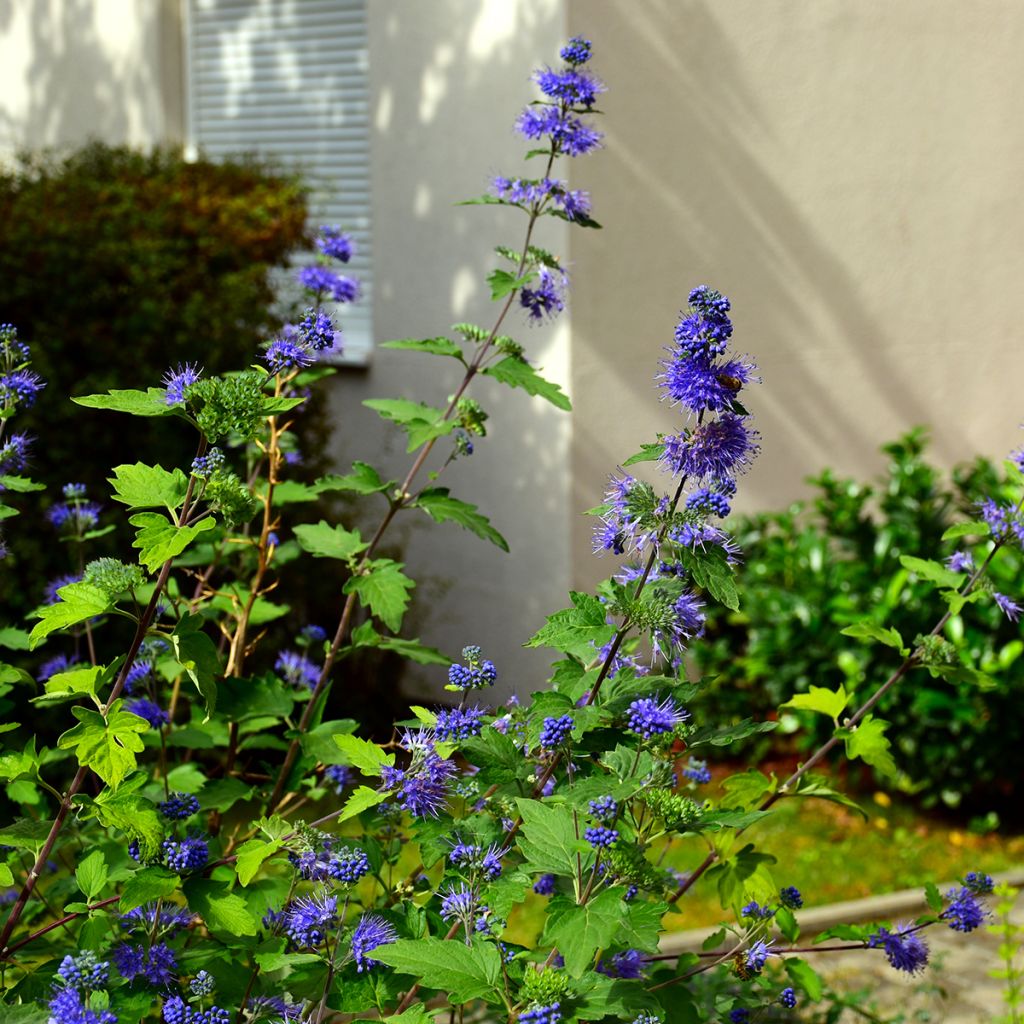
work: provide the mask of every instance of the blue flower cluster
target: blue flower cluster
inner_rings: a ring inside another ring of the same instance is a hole
[[[209,857],[208,845],[204,838],[194,833],[183,840],[165,839],[162,844],[162,860],[166,867],[179,873],[189,872],[198,870],[205,866]]]
[[[194,364],[185,363],[179,365],[174,369],[168,369],[161,381],[165,389],[165,402],[169,406],[184,404],[186,400],[186,390],[201,378],[202,370]]]
[[[297,325],[286,325],[277,338],[268,345],[264,357],[271,374],[285,373],[306,367],[315,362],[319,354],[329,349],[333,349],[341,337],[330,317],[320,309],[309,308]],[[306,268],[312,270],[320,268]]]
[[[439,741],[463,740],[473,736],[479,735],[482,730],[484,711],[478,707],[460,709],[445,709],[438,712],[435,727],[435,735]]]
[[[120,944],[113,949],[112,956],[116,967],[124,979],[130,982],[142,975],[148,983],[156,987],[169,987],[174,983],[179,970],[173,951],[164,942],[153,942],[148,949],[144,945]]]
[[[528,1009],[520,1013],[518,1019],[521,1024],[559,1024],[562,1018],[560,1003],[556,1002],[548,1005],[542,1005],[534,1004]]]
[[[502,859],[509,850],[492,843],[486,850],[480,844],[468,844],[456,839],[448,858],[451,865],[474,876],[478,875],[490,881],[497,879],[502,874]]]
[[[337,898],[326,889],[319,892],[295,899],[283,911],[282,930],[296,948],[308,948],[320,946],[326,941],[329,931],[337,925]]]
[[[378,914],[364,914],[355,927],[350,942],[352,955],[359,974],[379,965],[379,961],[370,958],[367,954],[381,946],[393,943],[398,938],[394,927]]]
[[[188,1006],[180,996],[175,995],[166,1000],[162,1009],[162,1013],[165,1024],[230,1024],[231,1015],[228,1010],[214,1006],[207,1010],[195,1009]]]
[[[422,729],[419,733],[407,734],[404,744],[412,755],[409,765],[404,770],[385,764],[381,770],[381,788],[385,791],[397,791],[397,799],[400,807],[417,817],[436,816],[447,803],[448,787],[452,778],[457,772],[457,768],[452,762],[441,757],[434,748],[433,736],[427,731]]]
[[[897,924],[894,932],[884,926],[868,938],[868,948],[882,947],[890,964],[894,969],[910,974],[914,974],[924,969],[928,962],[929,950],[927,945],[917,932],[917,927],[910,923]]]
[[[619,833],[616,829],[603,826],[598,826],[588,827],[584,832],[584,839],[588,842],[596,849],[600,849],[609,848],[617,842],[619,838]]]
[[[617,801],[609,795],[589,801],[589,810],[591,815],[600,821],[605,822],[611,822],[618,816],[619,808]]]
[[[497,678],[497,671],[492,661],[482,658],[482,652],[479,646],[470,645],[463,648],[462,655],[467,664],[456,663],[450,666],[448,673],[449,685],[460,690],[477,689],[489,686],[493,686]]]
[[[671,732],[690,716],[686,709],[680,708],[670,697],[658,704],[654,698],[640,698],[631,702],[627,710],[627,728],[645,739]]]
[[[322,669],[303,654],[289,650],[283,650],[278,656],[275,663],[275,670],[284,682],[297,687],[304,686],[313,691],[318,681]]]
[[[50,1024],[117,1024],[118,1019],[116,1015],[106,1010],[98,1012],[89,1008],[89,996],[90,992],[106,990],[109,980],[109,962],[101,961],[91,950],[63,957],[57,972],[53,996],[49,1002]]]
[[[63,532],[80,535],[94,528],[98,525],[101,506],[94,502],[85,500],[86,490],[84,483],[68,483],[61,489],[65,500],[54,504],[47,510],[46,517],[52,525]]]
[[[182,793],[172,793],[167,800],[157,804],[158,809],[162,815],[170,820],[184,820],[199,812],[200,807],[199,799],[194,795]]]
[[[333,837],[324,837],[317,848],[305,850],[298,853],[289,851],[289,860],[296,868],[302,878],[311,881],[325,881],[332,879],[348,885],[353,884],[366,875],[370,870],[369,860],[364,850],[345,845],[335,849]]]
[[[574,727],[574,720],[571,715],[567,714],[558,717],[550,716],[544,718],[539,737],[540,746],[547,750],[555,749],[568,740]]]

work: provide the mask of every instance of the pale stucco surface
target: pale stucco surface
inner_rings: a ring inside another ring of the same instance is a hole
[[[802,479],[826,465],[867,477],[883,468],[876,446],[916,423],[933,427],[936,453],[947,464],[984,452],[998,458],[1021,443],[1023,350],[1019,326],[1024,305],[1024,211],[1019,184],[1024,158],[1024,124],[1019,115],[1024,78],[1024,6],[1007,0],[974,3],[870,0],[645,0],[641,3],[572,0],[569,27],[594,39],[596,67],[611,86],[602,101],[607,142],[601,159],[579,163],[578,183],[591,188],[603,229],[574,240],[573,394],[576,407],[572,466],[575,509],[596,503],[605,474],[656,432],[678,429],[679,420],[651,391],[651,379],[690,286],[709,282],[733,298],[737,348],[758,360],[765,383],[747,396],[763,436],[763,457],[741,485],[742,506],[777,506],[802,493]],[[589,523],[574,523],[574,573],[579,584],[595,577],[589,554]]]

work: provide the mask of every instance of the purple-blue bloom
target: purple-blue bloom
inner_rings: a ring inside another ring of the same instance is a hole
[[[603,826],[588,827],[584,832],[583,838],[588,842],[596,849],[609,848],[617,842],[619,838],[619,833],[616,829]]]
[[[612,796],[602,796],[602,797],[589,801],[589,811],[592,816],[603,822],[609,822],[615,819],[618,814],[619,808],[617,801]]]
[[[34,439],[26,433],[13,433],[0,449],[0,474],[8,475],[18,473],[28,465],[30,449]],[[4,490],[1,485],[0,490]]]
[[[31,407],[34,403],[39,391],[46,386],[44,381],[33,371],[21,369],[0,376],[0,407],[16,407],[20,405],[25,408]]]
[[[789,909],[800,909],[803,905],[803,899],[799,890],[793,886],[788,886],[781,889],[779,895],[780,901],[782,905]]]
[[[115,947],[112,954],[115,965],[123,977],[130,982],[140,975],[144,976],[148,983],[156,987],[168,987],[176,981],[178,966],[173,952],[164,942],[155,942],[148,948],[122,943]]]
[[[394,942],[398,938],[392,925],[378,915],[364,914],[358,922],[351,938],[351,951],[359,973],[379,965],[379,962],[366,955],[379,947]]]
[[[523,286],[520,291],[520,305],[529,312],[531,320],[539,322],[547,316],[554,317],[565,308],[564,295],[567,279],[564,271],[555,271],[543,266],[537,270],[537,283]]]
[[[559,1024],[562,1018],[560,1007],[560,1003],[556,1002],[548,1005],[532,1004],[529,1009],[520,1013],[518,1019],[521,1024]]]
[[[667,697],[660,705],[652,698],[640,698],[632,702],[628,707],[627,728],[645,739],[672,731],[689,717],[689,713],[684,709],[677,706],[671,697]]]
[[[553,749],[559,746],[569,738],[574,726],[574,721],[571,715],[567,714],[558,717],[550,716],[544,718],[539,737],[540,746],[545,749]]]
[[[101,961],[93,951],[84,951],[74,956],[66,955],[58,968],[57,975],[66,986],[77,988],[99,989],[106,988],[109,976],[109,962]]]
[[[86,1008],[83,1004],[81,994],[75,989],[64,989],[55,993],[48,1005],[51,1013],[49,1024],[117,1024],[118,1020],[117,1016],[108,1010],[97,1012]]]
[[[359,297],[359,283],[355,279],[335,273],[326,267],[318,265],[302,267],[297,274],[297,280],[303,287],[320,295],[327,296],[335,302],[342,303],[354,302]]]
[[[797,999],[795,991],[792,987],[787,987],[782,990],[779,997],[779,1001],[782,1006],[786,1008],[795,1008],[797,1004]]]
[[[200,379],[202,372],[195,364],[184,363],[172,370],[167,370],[161,382],[166,390],[165,401],[168,406],[185,403],[185,390]]]
[[[159,728],[170,723],[170,714],[153,701],[147,698],[137,698],[127,702],[125,706],[126,710],[146,720],[154,728]]]
[[[460,709],[445,709],[438,712],[435,727],[436,738],[440,741],[462,740],[480,734],[483,722],[484,711],[478,707]]]
[[[610,977],[616,977],[629,980],[639,979],[646,964],[644,956],[637,949],[629,949],[624,951],[614,954],[610,961],[601,960],[596,968],[597,971]]]
[[[665,370],[656,379],[673,405],[678,404],[685,406],[691,413],[710,412],[721,412],[731,409],[734,401],[741,388],[751,381],[757,379],[753,375],[754,365],[735,359],[719,363],[706,356],[694,354],[681,348],[672,358],[661,363]]]
[[[600,94],[606,90],[605,85],[591,73],[572,69],[556,72],[549,67],[536,70],[533,79],[544,94],[554,99],[560,100],[569,106],[591,108]]]
[[[54,604],[61,600],[58,591],[69,584],[80,582],[82,578],[80,574],[65,574],[47,583],[44,592],[44,603],[48,605]]]
[[[344,788],[351,780],[351,770],[348,766],[340,765],[332,765],[327,767],[324,774],[325,778],[334,783],[336,793],[340,794]]]
[[[997,592],[993,592],[993,597],[996,603],[1010,621],[1015,622],[1019,620],[1022,609],[1022,607],[1006,595]]]
[[[969,552],[956,551],[947,558],[945,562],[946,567],[954,572],[973,572],[975,567],[972,556]]]
[[[315,360],[315,356],[309,348],[287,337],[281,337],[271,342],[264,355],[264,359],[271,373],[276,374],[310,366]]]
[[[450,885],[447,890],[441,891],[442,899],[440,913],[445,922],[456,918],[464,922],[470,918],[476,909],[476,898],[472,890],[464,884],[457,885]]]
[[[911,974],[921,971],[927,965],[929,952],[927,945],[921,937],[914,932],[914,926],[909,923],[897,924],[894,932],[882,927],[868,939],[869,948],[882,947],[891,966],[895,969]]]
[[[591,58],[592,43],[581,36],[574,36],[569,41],[560,51],[560,55],[564,61],[574,66],[586,63]]]
[[[179,841],[168,838],[162,842],[162,858],[165,865],[171,870],[179,873],[195,871],[204,867],[208,860],[209,854],[207,842],[200,835],[191,835],[185,839]]]
[[[958,889],[954,888],[945,893],[945,897],[949,904],[945,910],[940,914],[940,918],[946,921],[951,929],[966,933],[973,931],[983,923],[987,914],[983,906],[979,903],[976,893],[970,888],[965,886]]]
[[[328,257],[336,259],[342,262],[348,262],[355,251],[355,246],[351,236],[336,226],[325,225],[320,228],[320,234],[317,240],[317,244],[322,254]]]
[[[284,932],[297,947],[315,947],[321,945],[326,939],[328,931],[337,924],[337,897],[332,895],[325,889],[315,894],[298,898],[291,903],[284,911]]]
[[[300,653],[294,651],[286,650],[280,653],[275,663],[275,670],[283,681],[294,686],[305,686],[311,690],[315,688],[320,675],[320,668],[309,659]]]
[[[555,153],[575,157],[589,153],[600,145],[603,135],[576,115],[560,110],[557,106],[535,105],[523,110],[516,122],[516,128],[527,139],[536,140],[546,136],[550,137]]]
[[[170,795],[167,800],[157,804],[158,811],[170,820],[184,820],[199,812],[200,806],[199,800],[196,795],[177,792]]]
[[[706,761],[695,759],[691,757],[687,765],[682,772],[683,776],[696,784],[700,785],[709,783],[712,777]]]
[[[539,895],[550,896],[555,892],[556,884],[556,876],[552,874],[542,874],[535,882],[533,886],[533,891]]]
[[[666,470],[676,475],[682,474],[697,480],[719,480],[731,477],[747,468],[759,450],[758,433],[747,425],[747,418],[728,411],[716,419],[699,424],[690,431],[664,438],[664,451],[660,460]]]
[[[976,872],[972,871],[967,873],[964,879],[964,885],[971,891],[979,895],[984,895],[992,893],[994,888],[994,881],[991,875],[981,872]]]

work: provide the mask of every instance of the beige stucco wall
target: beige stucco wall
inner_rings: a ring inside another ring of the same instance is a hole
[[[594,505],[607,472],[657,431],[677,430],[678,418],[652,391],[651,378],[690,286],[709,282],[733,298],[736,346],[758,360],[765,383],[747,396],[763,436],[763,457],[741,485],[746,505],[776,506],[802,493],[802,478],[828,464],[845,473],[871,475],[883,467],[875,448],[912,424],[932,425],[939,457],[949,463],[983,452],[998,457],[1021,442],[1024,296],[1024,208],[1020,188],[1024,141],[1019,99],[1024,88],[1024,6],[1012,0],[961,3],[956,0],[641,0],[570,0],[570,28],[595,40],[594,66],[610,84],[602,103],[607,142],[602,158],[578,163],[578,180],[592,189],[602,230],[574,239],[573,392],[577,411],[573,444],[574,508]],[[580,583],[611,567],[589,555],[589,523],[574,521],[575,574]]]
[[[522,159],[527,147],[512,131],[516,114],[534,95],[529,75],[540,59],[554,60],[566,27],[563,0],[431,0],[369,2],[375,290],[373,323],[378,340],[445,334],[454,322],[469,321],[490,327],[498,310],[483,279],[491,268],[505,265],[492,253],[495,244],[520,245],[526,225],[522,214],[492,206],[454,207],[459,200],[483,194],[493,174],[529,174]],[[470,391],[491,414],[488,437],[476,441],[476,454],[453,465],[439,482],[459,497],[479,505],[510,542],[509,555],[457,528],[406,512],[391,535],[403,543],[401,554],[420,583],[409,629],[454,655],[466,644],[479,643],[499,667],[502,691],[528,692],[542,684],[549,660],[542,652],[522,650],[521,643],[544,622],[544,615],[565,603],[569,577],[568,509],[570,417],[539,400],[479,378]],[[376,351],[368,371],[344,371],[332,386],[337,425],[335,452],[338,462],[368,457],[386,464],[397,477],[410,464],[399,431],[385,428],[360,402],[365,398],[403,396],[443,406],[460,379],[457,364],[404,352]],[[569,314],[548,327],[532,327],[517,313],[502,328],[526,346],[528,356],[552,378],[569,385]],[[567,230],[561,221],[544,223],[534,241],[557,253],[567,253]],[[414,673],[417,680],[445,681],[437,669]]]
[[[183,139],[181,36],[178,0],[8,0],[0,5],[0,155],[25,148],[82,143],[92,136],[111,143],[146,145]]]

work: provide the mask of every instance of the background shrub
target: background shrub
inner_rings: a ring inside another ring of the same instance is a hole
[[[49,384],[36,405],[18,423],[38,437],[32,475],[56,497],[63,482],[84,481],[94,494],[103,493],[109,468],[147,451],[152,461],[174,466],[191,457],[173,432],[158,431],[152,421],[137,421],[128,433],[117,416],[94,416],[86,439],[81,437],[68,396],[158,385],[169,366],[190,360],[214,373],[247,365],[255,359],[258,343],[280,324],[273,311],[272,270],[287,264],[290,253],[307,242],[304,185],[295,177],[259,160],[187,162],[169,147],[146,153],[96,142],[68,155],[24,154],[0,175],[0,320],[17,324],[21,338],[32,344],[36,369]],[[68,554],[46,522],[25,523],[12,539],[12,556],[0,569],[0,574],[18,580],[12,611],[26,611],[38,604],[46,581],[69,571]],[[307,459],[323,449],[324,423],[314,410],[303,415]]]
[[[745,598],[737,614],[718,607],[709,609],[705,641],[692,650],[701,675],[719,677],[698,698],[704,714],[724,714],[734,719],[771,716],[775,707],[812,685],[832,687],[840,682],[863,698],[899,663],[894,651],[840,635],[839,630],[862,619],[899,630],[907,643],[931,626],[930,588],[901,566],[900,556],[925,551],[952,553],[957,542],[940,539],[957,514],[976,520],[979,500],[1000,494],[1006,482],[993,464],[982,458],[954,470],[948,478],[925,458],[926,433],[918,428],[881,449],[889,459],[885,476],[875,484],[837,477],[828,469],[810,481],[818,494],[781,512],[755,515],[734,523],[735,534],[745,554],[738,581]],[[989,677],[981,686],[968,670],[944,677],[918,673],[912,686],[896,687],[881,706],[880,716],[892,722],[898,765],[908,774],[901,784],[918,793],[925,805],[943,805],[974,814],[995,810],[1002,818],[1019,816],[1016,801],[1024,771],[1024,724],[1017,710],[1022,692],[1022,630],[985,597],[948,621],[946,637],[965,640],[962,658]],[[1020,551],[1010,550],[992,567],[995,589],[1012,592],[1023,571]],[[808,716],[801,739],[805,746],[828,737],[829,723],[821,716]],[[782,730],[756,741],[784,753],[796,742],[786,738],[797,722],[784,719]]]

